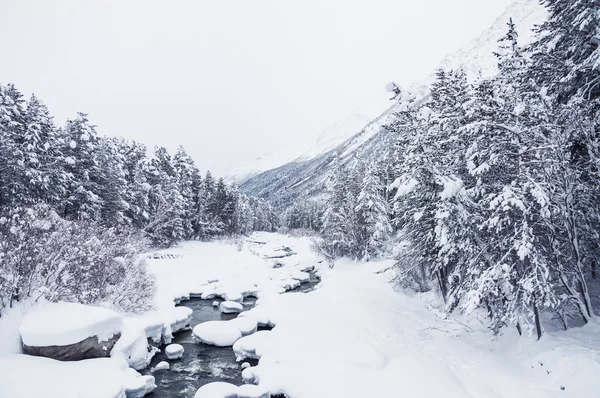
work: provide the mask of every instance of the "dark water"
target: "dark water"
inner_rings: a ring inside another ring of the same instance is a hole
[[[168,360],[164,352],[164,346],[160,346],[161,352],[155,355],[149,367],[144,373],[155,376],[157,388],[151,396],[163,398],[182,398],[193,397],[198,389],[203,385],[212,382],[221,381],[239,385],[243,384],[241,364],[236,362],[234,353],[231,347],[219,347],[198,343],[194,338],[191,329],[175,333],[173,343],[181,344],[185,350],[182,358],[177,360]],[[220,300],[204,300],[197,298],[193,298],[180,304],[193,310],[191,323],[192,327],[200,323],[213,320],[227,320],[235,318],[238,314],[221,314],[218,308],[212,306],[213,301],[222,301]],[[303,284],[290,292],[309,292],[320,282],[312,273],[311,280]],[[160,361],[167,361],[170,365],[170,370],[151,373],[150,369],[156,366]],[[256,298],[248,297],[243,300],[244,310],[252,308],[256,302]],[[258,361],[247,360],[253,367]]]

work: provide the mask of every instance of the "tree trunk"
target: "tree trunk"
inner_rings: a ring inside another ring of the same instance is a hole
[[[538,341],[541,339],[542,335],[542,328],[539,310],[536,300],[534,300],[533,308],[534,310],[534,317],[536,329],[537,333]]]

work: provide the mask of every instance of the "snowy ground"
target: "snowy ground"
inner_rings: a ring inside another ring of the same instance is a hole
[[[321,288],[304,296],[291,294],[260,300],[257,308],[249,312],[248,317],[256,310],[262,318],[266,312],[276,326],[272,331],[243,338],[235,344],[261,357],[259,366],[244,370],[244,376],[273,392],[281,391],[292,397],[342,396],[347,397],[382,396],[423,397],[579,397],[599,397],[600,386],[600,327],[596,324],[546,336],[539,342],[527,337],[519,338],[513,330],[506,330],[503,336],[495,340],[478,322],[444,318],[435,308],[439,303],[431,295],[410,295],[392,290],[385,273],[375,273],[391,264],[387,261],[365,264],[340,261],[323,278]]]
[[[239,388],[224,384],[202,388],[196,397],[251,394],[284,393],[290,397],[368,397],[373,396],[511,398],[597,397],[600,390],[600,327],[596,322],[583,328],[547,334],[537,343],[534,338],[518,337],[512,328],[496,339],[475,319],[445,318],[440,310],[441,303],[431,294],[412,295],[394,290],[389,281],[393,275],[388,261],[356,263],[341,259],[332,270],[311,250],[311,240],[257,232],[242,244],[187,242],[176,248],[158,253],[148,264],[157,279],[157,311],[140,317],[124,317],[122,338],[113,350],[113,358],[66,363],[24,356],[0,356],[0,397],[29,397],[38,391],[25,389],[16,394],[14,381],[21,377],[40,380],[46,396],[121,397],[128,384],[139,383],[142,390],[148,382],[126,366],[145,367],[148,359],[144,350],[146,337],[159,341],[169,341],[172,330],[188,326],[190,313],[174,304],[192,295],[210,299],[218,297],[233,303],[250,294],[259,297],[256,307],[239,315],[253,328],[228,341],[241,364],[247,358],[260,358],[258,366],[245,367],[243,374],[246,382],[258,384],[259,388]],[[16,352],[15,335],[5,325],[19,321],[19,315],[11,314],[0,323],[1,344],[0,355]],[[281,293],[298,285],[308,275],[303,271],[316,266],[323,282],[311,293]],[[107,390],[103,394],[85,395],[96,384]],[[257,324],[275,326],[272,330],[253,333]],[[23,381],[23,388],[33,389],[35,385]],[[222,327],[232,326],[223,321]]]

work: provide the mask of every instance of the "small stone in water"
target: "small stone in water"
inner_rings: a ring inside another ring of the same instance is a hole
[[[243,369],[247,369],[246,368],[250,367],[250,364],[248,362],[244,362],[241,364],[241,368]]]
[[[217,301],[213,301],[212,306],[215,307],[219,307],[219,302]]]
[[[165,361],[161,361],[154,367],[152,371],[154,372],[168,370],[170,369],[170,365],[169,363]]]
[[[165,349],[165,353],[168,359],[178,359],[182,357],[184,352],[184,347],[179,344],[169,344]]]

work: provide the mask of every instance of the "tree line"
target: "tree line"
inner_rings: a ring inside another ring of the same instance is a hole
[[[274,231],[278,226],[278,217],[267,202],[246,196],[235,187],[213,177],[209,171],[202,175],[192,159],[181,146],[173,155],[162,147],[156,147],[150,155],[143,144],[122,139],[100,136],[86,114],[80,113],[60,127],[55,124],[46,106],[34,95],[27,101],[14,85],[0,85],[0,292],[0,309],[27,298],[42,297],[54,300],[74,300],[87,303],[108,300],[125,308],[142,307],[150,301],[152,284],[143,267],[138,264],[139,253],[150,247],[168,247],[182,240],[207,240],[218,236],[244,234],[257,230]],[[135,295],[146,297],[136,303]]]
[[[346,255],[367,259],[396,248],[401,282],[420,290],[437,289],[444,299],[447,311],[483,311],[489,316],[490,326],[495,332],[508,325],[515,325],[519,331],[531,330],[542,336],[545,317],[556,319],[566,328],[578,319],[588,323],[594,316],[594,298],[590,291],[600,254],[600,135],[599,130],[600,66],[598,48],[598,7],[595,1],[545,0],[550,19],[537,28],[537,39],[525,48],[520,45],[515,25],[510,21],[494,55],[498,61],[498,75],[470,83],[462,70],[439,70],[426,101],[420,100],[392,85],[397,111],[388,126],[384,153],[378,160],[365,163],[360,156],[342,166],[337,157],[333,162],[322,226],[324,250],[333,256]]]

